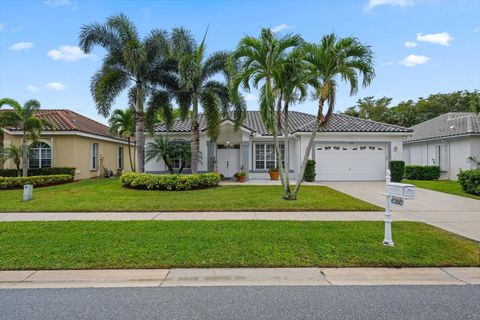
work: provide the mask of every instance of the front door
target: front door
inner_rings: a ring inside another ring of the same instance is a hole
[[[240,171],[240,151],[239,146],[235,145],[228,148],[217,148],[217,164],[218,172],[224,175],[224,177],[229,178],[233,177],[236,172]]]

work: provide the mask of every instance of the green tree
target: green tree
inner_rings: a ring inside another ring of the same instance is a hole
[[[40,109],[40,103],[36,100],[32,99],[27,101],[22,107],[16,100],[8,98],[0,99],[0,108],[5,105],[11,106],[12,110],[6,110],[0,114],[0,127],[16,127],[22,130],[22,174],[25,178],[28,173],[28,162],[29,148],[27,139],[29,138],[34,141],[38,140],[42,130],[45,128],[54,129],[53,125],[48,121],[38,117],[34,113]]]
[[[22,148],[20,148],[15,145],[10,145],[6,147],[5,147],[0,155],[2,159],[3,162],[10,160],[14,163],[17,169],[17,175],[21,177],[21,164],[23,156]]]
[[[322,37],[320,44],[311,44],[309,43],[304,45],[304,59],[308,63],[313,76],[317,81],[315,88],[315,94],[318,99],[318,109],[316,119],[312,129],[312,133],[308,142],[300,169],[297,182],[292,196],[296,197],[302,182],[307,161],[311,152],[313,143],[318,130],[323,126],[327,124],[334,110],[338,84],[338,80],[348,83],[350,87],[350,95],[356,94],[359,86],[359,77],[362,77],[362,84],[364,87],[369,85],[375,76],[373,60],[374,56],[370,46],[363,44],[355,37],[338,38],[335,34],[330,34]],[[325,113],[325,103],[328,108]]]
[[[128,142],[128,152],[131,170],[135,172],[135,153],[132,158],[131,145],[131,141],[134,136],[135,132],[135,118],[134,111],[130,108],[124,109],[126,110],[117,109],[113,111],[111,116],[109,120],[110,129],[111,133],[122,137],[126,138]]]
[[[168,171],[172,174],[174,174],[173,159],[181,159],[181,164],[177,174],[179,174],[182,172],[185,166],[191,159],[191,150],[189,146],[185,143],[181,141],[173,141],[167,138],[169,137],[155,136],[153,142],[149,142],[146,147],[146,162],[156,158],[158,162],[161,158],[167,167]]]
[[[169,54],[169,41],[168,34],[164,31],[156,29],[150,32],[145,38],[141,39],[134,24],[124,14],[118,14],[108,18],[105,24],[91,23],[81,27],[79,46],[84,53],[90,53],[95,45],[103,47],[107,52],[100,69],[91,79],[91,92],[99,114],[108,117],[115,100],[124,90],[128,90],[129,104],[135,109],[135,137],[137,153],[136,172],[144,172],[144,134],[146,118],[153,117],[157,110],[161,110],[168,116],[171,112],[171,100],[179,97],[175,95],[178,91],[178,80],[175,76],[175,65]],[[145,104],[148,98],[146,111]]]

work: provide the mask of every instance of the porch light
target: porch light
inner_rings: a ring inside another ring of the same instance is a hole
[[[224,147],[229,148],[233,147],[233,146],[230,142],[228,139],[224,145]]]

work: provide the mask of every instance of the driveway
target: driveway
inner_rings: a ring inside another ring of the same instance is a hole
[[[471,199],[416,187],[416,199],[412,200],[407,200],[404,208],[393,208],[393,212],[392,216],[393,220],[406,220],[421,221],[475,240],[480,241],[480,200]],[[385,186],[384,182],[323,182],[322,184],[337,190],[351,195],[358,198],[383,207],[385,206],[385,198],[382,193],[384,192]]]

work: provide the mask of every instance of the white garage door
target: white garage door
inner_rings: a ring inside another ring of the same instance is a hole
[[[357,181],[360,180],[385,180],[387,147],[385,144],[343,144],[339,144],[317,145],[315,150],[316,172],[316,180],[336,181],[347,180]]]

